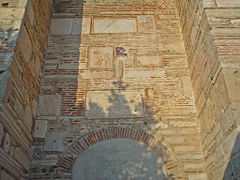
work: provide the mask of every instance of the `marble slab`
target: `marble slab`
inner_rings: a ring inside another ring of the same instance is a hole
[[[88,66],[89,64],[89,68],[98,69],[112,69],[113,67],[113,47],[90,47],[89,54],[89,61]]]
[[[94,23],[93,32],[94,33],[131,33],[136,32],[136,27],[137,27],[135,19],[95,19],[93,25]]]
[[[143,101],[142,97],[144,92],[141,90],[111,90],[107,91],[90,91],[87,93],[86,108],[86,116],[91,117],[116,117],[114,118],[123,117],[127,117],[142,116],[143,114]]]
[[[137,65],[144,66],[161,66],[162,64],[162,57],[158,56],[137,56],[136,59]]]

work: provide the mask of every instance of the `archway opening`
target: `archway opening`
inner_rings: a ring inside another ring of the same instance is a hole
[[[168,178],[165,171],[163,158],[159,154],[142,143],[129,139],[110,139],[112,140],[103,141],[93,145],[84,151],[76,160],[73,166],[72,173],[72,179],[75,180],[83,179],[86,180],[126,180],[164,180]]]

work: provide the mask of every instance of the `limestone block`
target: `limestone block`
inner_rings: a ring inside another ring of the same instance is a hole
[[[66,35],[71,34],[72,21],[74,20],[70,19],[52,19],[51,23],[50,28],[51,33],[55,35]]]
[[[206,8],[215,7],[215,3],[214,0],[203,0],[202,4],[203,2],[203,7]]]
[[[24,116],[24,122],[27,127],[29,131],[31,131],[33,120],[32,110],[30,106],[26,106]]]
[[[137,56],[136,59],[137,65],[142,66],[162,66],[162,57],[160,56]]]
[[[53,115],[60,115],[61,101],[61,96],[57,94],[55,95],[43,95],[39,97],[38,106],[38,113],[36,114],[40,115],[44,115],[48,116]]]
[[[46,133],[47,131],[48,125],[48,121],[44,120],[36,120],[35,123],[34,137],[41,138],[45,138]]]
[[[29,20],[31,24],[32,25],[33,25],[34,19],[34,13],[32,5],[32,3],[33,2],[29,1],[28,2],[25,0],[23,0],[27,2],[27,3],[26,12],[28,16]]]
[[[91,19],[89,18],[74,18],[72,23],[72,27],[71,34],[90,34],[90,29]]]
[[[95,19],[93,25],[93,33],[131,33],[136,32],[136,21],[135,19],[131,19],[127,18],[128,19]]]
[[[4,171],[2,170],[0,174],[0,179],[3,180],[15,180],[15,178],[11,176]]]
[[[228,156],[226,157],[230,159],[231,156],[239,152],[240,150],[240,127],[239,127],[235,129],[234,128],[233,132],[229,135],[228,136],[223,142],[223,147],[222,145],[225,155]]]
[[[9,133],[6,133],[4,139],[3,143],[3,147],[6,152],[9,152],[11,145],[11,137]]]
[[[24,14],[25,9],[23,8],[0,8],[0,19],[9,19],[11,20],[22,19]]]
[[[22,164],[25,169],[28,170],[29,168],[29,159],[27,157],[20,148],[16,148],[14,155],[15,159],[21,164]]]
[[[198,174],[194,175],[191,175],[189,176],[189,180],[207,180],[207,174]]]
[[[111,90],[113,91],[90,91],[87,93],[86,108],[86,116],[91,117],[117,117],[138,116],[142,116],[143,114],[143,103],[142,101],[143,91],[139,90],[125,90],[121,91],[115,90]]]
[[[240,90],[240,69],[236,68],[224,68],[223,71],[224,76],[226,83],[230,98],[231,98],[231,100],[235,101],[239,101],[240,103],[240,92],[239,94]]]
[[[233,0],[229,1],[223,0],[216,0],[217,6],[220,7],[240,7],[240,1],[238,0]]]
[[[233,113],[230,105],[225,111],[223,116],[223,120],[220,122],[223,129],[225,133],[231,130],[236,123],[235,119],[233,115]]]
[[[25,58],[25,61],[28,62],[30,60],[30,56],[32,51],[32,47],[31,42],[29,38],[29,36],[26,30],[26,29],[22,24],[21,29],[19,35],[18,41],[20,48],[21,49],[23,54]]]
[[[209,97],[206,103],[206,105],[203,111],[203,123],[204,129],[206,132],[210,132],[212,129],[216,121],[216,120],[215,116],[213,112],[213,108],[211,100],[210,101]]]
[[[233,19],[235,20],[231,20],[231,24],[232,23],[234,27],[240,27],[240,19]]]
[[[79,73],[79,79],[110,79],[114,77],[114,72],[112,71],[103,71],[105,72],[99,71],[90,71],[89,70]]]
[[[192,84],[190,78],[191,77],[183,77],[182,81],[183,85],[183,92],[184,96],[185,96],[191,99],[193,98],[193,93]]]
[[[112,69],[113,67],[113,48],[111,47],[91,47],[89,51],[89,64],[88,62],[89,68],[99,69],[100,68]]]
[[[7,70],[6,72],[4,72],[0,74],[0,85],[1,83],[0,90],[0,107],[2,105],[5,91],[6,90],[6,86],[8,81],[9,73]]]
[[[45,139],[44,150],[45,151],[52,151],[63,152],[64,150],[63,141],[64,135],[63,133],[55,132],[48,132]]]
[[[143,33],[150,32],[154,32],[156,29],[155,21],[154,20],[154,16],[150,16],[148,15],[146,16],[138,16],[137,20],[138,24],[138,31],[141,32],[145,32]]]
[[[0,123],[0,144],[1,144],[3,139],[4,133],[4,129],[2,123]]]

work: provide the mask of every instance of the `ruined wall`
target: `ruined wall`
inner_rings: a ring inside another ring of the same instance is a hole
[[[205,168],[208,175],[208,179],[222,179],[225,173],[225,178],[239,178],[239,166],[237,162],[239,157],[239,131],[239,52],[239,27],[240,3],[236,0],[231,1],[217,0],[205,0],[191,1],[184,0],[176,1],[180,16],[184,39],[191,79],[193,87],[198,120],[201,124],[201,129],[202,145],[205,161]],[[230,162],[230,157],[232,157]]]
[[[31,153],[30,149],[32,141],[32,126],[36,116],[36,108],[43,65],[43,59],[46,49],[49,25],[51,14],[51,0],[38,1],[28,0],[1,0],[0,3],[1,8],[0,9],[0,146],[0,179],[4,180],[21,179],[26,179],[29,168],[29,162],[31,158]]]
[[[202,176],[202,155],[201,157],[199,126],[197,122],[192,90],[178,15],[173,1],[138,0],[134,1],[122,0],[121,2],[112,0],[89,0],[84,3],[76,0],[71,1],[55,0],[54,9],[51,25],[51,32],[48,42],[47,56],[45,61],[43,82],[41,88],[38,106],[38,115],[35,128],[33,148],[33,160],[31,164],[31,179],[64,178],[71,179],[71,169],[77,156],[85,149],[99,141],[114,138],[131,138],[149,143],[149,138],[144,131],[153,136],[153,145],[163,143],[168,149],[170,160],[165,163],[168,175],[184,179],[193,178],[197,176]]]

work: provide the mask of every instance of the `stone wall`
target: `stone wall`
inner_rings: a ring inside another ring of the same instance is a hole
[[[153,137],[155,144],[162,143],[168,150],[169,161],[165,162],[168,175],[181,179],[193,178],[197,176],[204,176],[202,169],[202,157],[200,147],[200,130],[197,120],[189,73],[177,10],[174,1],[138,0],[134,1],[124,0],[120,2],[115,0],[89,0],[83,3],[76,1],[55,0],[47,52],[44,68],[44,75],[41,87],[32,151],[33,155],[30,175],[32,179],[48,179],[71,178],[71,168],[77,155],[86,148],[97,142],[102,138],[110,139],[116,136],[124,136],[125,138],[145,140],[146,136],[142,132],[147,132]],[[87,137],[80,142],[76,141],[83,136]],[[120,134],[125,130],[125,135]]]
[[[226,180],[230,178],[234,179],[239,177],[239,166],[236,162],[239,157],[239,142],[237,142],[237,137],[239,133],[239,92],[239,65],[239,49],[240,41],[239,37],[240,31],[239,17],[240,13],[240,3],[236,0],[231,1],[217,0],[206,0],[190,1],[184,0],[182,1],[176,1],[180,16],[184,39],[191,79],[193,87],[198,120],[201,124],[201,131],[202,145],[205,161],[205,169],[208,175],[208,179],[222,179],[225,173]],[[232,160],[228,163],[232,155]]]
[[[32,141],[32,126],[36,117],[36,108],[43,66],[43,59],[47,45],[47,41],[49,25],[51,14],[51,0],[38,1],[28,0],[1,0],[0,3],[1,8],[0,9],[0,142],[1,146],[0,151],[0,179],[4,180],[21,179],[26,179],[29,168],[29,164],[31,157],[31,153],[30,149]]]

